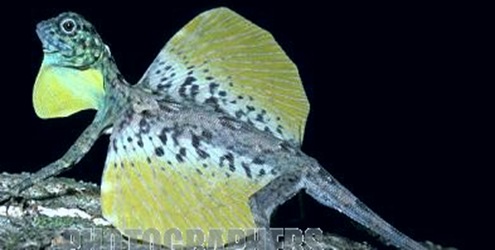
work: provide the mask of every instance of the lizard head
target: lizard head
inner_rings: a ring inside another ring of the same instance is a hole
[[[108,49],[94,29],[92,25],[81,16],[75,13],[67,12],[37,24],[36,31],[42,43],[44,54],[43,62],[37,76],[33,91],[33,104],[36,114],[40,117],[45,119],[50,118],[65,117],[82,110],[91,109],[99,109],[104,105],[103,101],[105,94],[102,70],[106,65],[102,59],[108,54]]]
[[[51,64],[55,65],[79,68],[86,68],[91,66],[101,58],[106,47],[97,33],[93,26],[80,15],[72,12],[66,12],[47,20],[39,22],[36,28],[38,36],[42,43],[43,49],[46,59],[49,59]]]

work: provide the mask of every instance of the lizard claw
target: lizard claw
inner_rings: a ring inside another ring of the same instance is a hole
[[[21,193],[16,190],[18,189],[13,189],[16,191],[3,191],[5,190],[0,191],[0,205],[3,205],[7,203],[12,201],[17,198],[21,198],[20,194]]]
[[[12,194],[11,194],[7,192],[0,192],[0,205],[3,205],[12,200],[13,197]]]

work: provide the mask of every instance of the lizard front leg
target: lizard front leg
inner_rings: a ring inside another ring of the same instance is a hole
[[[21,192],[29,188],[35,184],[68,170],[81,160],[83,156],[87,153],[98,138],[107,125],[106,119],[104,119],[97,114],[94,121],[88,126],[69,149],[62,157],[41,169],[40,170],[11,188],[12,191],[4,197],[0,197],[0,204],[3,204],[9,200],[12,196],[16,197],[20,196]]]

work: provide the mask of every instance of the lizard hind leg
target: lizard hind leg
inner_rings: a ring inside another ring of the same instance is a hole
[[[336,180],[325,170],[318,165],[314,165],[304,178],[303,183],[306,193],[323,205],[337,210],[375,233],[377,233],[386,244],[390,244],[400,249],[409,250],[427,250],[424,246],[413,240],[396,229],[380,217],[359,200],[348,190]]]
[[[253,214],[255,223],[259,229],[264,230],[261,232],[258,231],[257,239],[253,242],[258,245],[247,249],[264,249],[269,250],[280,249],[276,246],[277,242],[274,238],[274,236],[270,231],[270,218],[275,208],[289,200],[299,192],[302,188],[302,178],[301,173],[295,172],[291,172],[280,175],[250,197],[250,207]]]

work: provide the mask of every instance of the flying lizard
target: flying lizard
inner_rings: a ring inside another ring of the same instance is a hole
[[[267,235],[260,235],[260,249],[275,249],[275,243],[269,232],[270,217],[275,208],[303,190],[323,205],[337,210],[380,236],[383,241],[400,249],[415,250],[426,248],[397,230],[368,208],[313,159],[300,150],[303,138],[309,105],[296,67],[275,41],[271,34],[227,8],[218,8],[201,13],[171,38],[136,84],[129,84],[119,71],[109,49],[89,22],[76,13],[68,12],[39,23],[36,30],[43,46],[44,56],[33,90],[33,103],[36,114],[42,119],[66,117],[85,109],[97,109],[95,118],[63,156],[13,188],[12,194],[16,195],[33,185],[67,170],[79,162],[101,135],[111,133],[101,184],[102,216],[123,234],[129,229],[155,229],[162,232],[175,228],[181,231],[199,229],[207,233],[212,228],[267,229]]]

